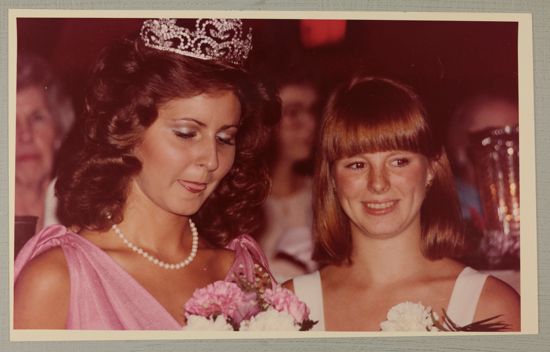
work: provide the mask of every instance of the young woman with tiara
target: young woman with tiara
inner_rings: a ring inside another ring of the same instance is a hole
[[[318,320],[316,330],[373,331],[494,330],[515,331],[520,330],[520,309],[518,294],[502,281],[465,266],[454,258],[459,256],[464,243],[459,206],[447,157],[440,141],[436,139],[419,98],[408,86],[392,80],[359,75],[344,84],[332,94],[325,111],[316,165],[313,196],[316,243],[314,256],[322,263],[322,269],[309,275],[298,277],[286,283],[311,308],[313,320]]]
[[[85,101],[85,110],[77,124],[76,132],[63,144],[56,189],[59,201],[58,216],[62,224],[48,227],[30,240],[17,257],[15,265],[14,328],[85,329],[180,329],[185,323],[183,306],[196,290],[218,280],[262,279],[267,288],[272,283],[265,258],[251,238],[245,235],[254,231],[260,206],[268,191],[268,177],[260,156],[271,126],[277,123],[280,113],[277,99],[241,67],[251,48],[251,35],[238,19],[199,19],[194,30],[178,26],[175,20],[146,20],[138,37],[119,41],[105,50],[94,66]]]

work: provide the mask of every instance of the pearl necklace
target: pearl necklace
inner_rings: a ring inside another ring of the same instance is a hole
[[[120,228],[115,224],[112,225],[112,228],[119,238],[133,251],[141,255],[152,263],[161,267],[165,269],[180,269],[185,267],[191,263],[194,259],[197,253],[198,245],[198,237],[199,239],[198,231],[194,223],[189,218],[189,224],[191,229],[192,235],[192,247],[191,252],[188,257],[184,260],[178,263],[173,264],[164,262],[153,256],[138,246],[128,240],[125,236]]]

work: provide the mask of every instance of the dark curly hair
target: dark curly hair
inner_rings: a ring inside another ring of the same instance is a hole
[[[270,184],[264,161],[266,143],[271,127],[279,121],[280,105],[275,93],[256,80],[244,70],[220,62],[200,60],[169,52],[146,47],[139,38],[121,40],[104,50],[93,68],[86,94],[84,111],[73,133],[62,146],[56,191],[59,201],[57,215],[63,225],[95,230],[105,230],[113,223],[121,222],[130,179],[141,170],[141,163],[133,154],[133,149],[140,141],[144,132],[156,119],[159,106],[174,98],[182,98],[228,90],[233,92],[239,99],[241,106],[241,119],[236,141],[236,153],[233,167],[193,218],[201,232],[201,236],[213,246],[224,246],[231,238],[244,233],[253,233],[258,225],[256,220],[261,210],[260,205],[267,195]]]

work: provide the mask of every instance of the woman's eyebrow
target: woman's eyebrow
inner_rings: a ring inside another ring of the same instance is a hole
[[[181,117],[176,119],[179,121],[188,121],[193,122],[203,127],[206,127],[206,124],[200,121],[193,118],[187,117]]]
[[[182,117],[177,119],[179,121],[188,121],[193,122],[197,124],[202,127],[207,127],[207,125],[203,122],[193,118],[187,117]],[[238,130],[239,125],[237,124],[232,124],[230,125],[224,125],[218,130],[224,130],[232,128],[237,128]]]

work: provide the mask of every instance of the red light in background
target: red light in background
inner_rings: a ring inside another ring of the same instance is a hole
[[[300,20],[300,35],[302,44],[308,48],[333,44],[336,44],[344,39],[346,31],[346,20]]]

